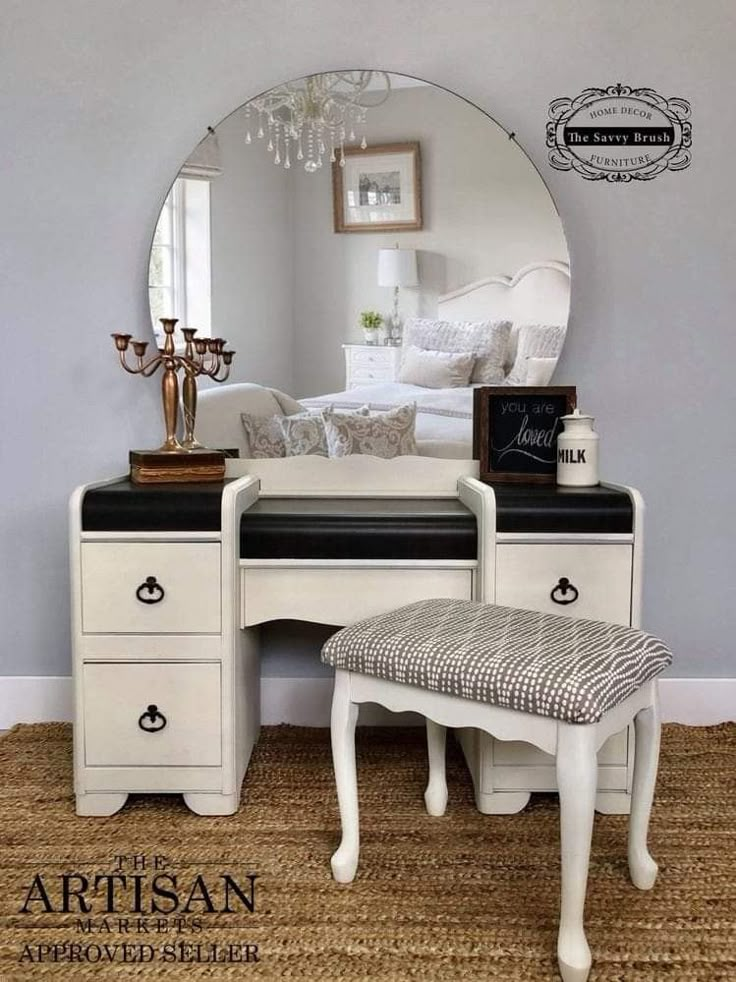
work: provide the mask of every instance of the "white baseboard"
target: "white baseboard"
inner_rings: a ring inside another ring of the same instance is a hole
[[[711,725],[736,719],[736,678],[665,678],[660,681],[662,719],[666,722],[677,722],[693,725]],[[0,729],[7,729],[19,722],[72,721],[72,681],[70,677],[38,677],[0,676]],[[267,725],[281,723],[308,726],[329,726],[332,678],[266,678],[262,679],[262,722]],[[411,714],[394,715],[379,706],[366,706],[361,710],[360,723],[376,725],[418,722],[418,718]]]

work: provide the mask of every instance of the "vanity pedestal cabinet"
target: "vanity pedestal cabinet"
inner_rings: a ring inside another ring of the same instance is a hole
[[[75,711],[75,788],[78,814],[106,816],[121,808],[130,792],[181,792],[191,810],[203,814],[230,814],[238,808],[241,787],[260,720],[259,626],[272,619],[290,618],[342,625],[414,600],[449,596],[639,625],[642,503],[636,491],[608,486],[588,489],[499,485],[492,489],[466,474],[450,472],[444,489],[367,489],[368,459],[343,465],[354,474],[345,489],[317,490],[282,491],[257,472],[218,484],[137,486],[124,479],[78,488],[71,500],[71,553]],[[498,741],[468,729],[459,735],[473,778],[479,810],[510,813],[523,807],[532,791],[555,789],[554,761],[527,744]],[[626,730],[609,740],[600,751],[598,809],[611,812],[628,811],[632,769],[632,734]],[[313,468],[334,474],[333,461],[293,463],[299,475]],[[434,464],[402,465],[425,481]]]
[[[120,809],[131,792],[182,792],[189,808],[199,814],[232,814],[238,809],[241,785],[260,725],[260,681],[257,636],[238,630],[238,517],[258,496],[256,479],[223,484],[135,486],[125,479],[79,488],[72,497],[70,518],[74,692],[75,698],[74,769],[77,812],[82,815],[109,815]]]
[[[559,488],[555,486],[496,485],[495,579],[493,587],[483,599],[502,605],[530,609],[552,614],[608,621],[639,627],[641,612],[643,523],[644,504],[636,490],[607,484],[592,488]],[[553,791],[557,788],[554,758],[526,743],[497,740],[477,730],[462,730],[459,737],[473,778],[477,806],[482,813],[499,814],[519,811],[527,804],[531,791]],[[629,813],[633,772],[634,733],[632,725],[606,741],[599,751],[597,810],[606,813]]]

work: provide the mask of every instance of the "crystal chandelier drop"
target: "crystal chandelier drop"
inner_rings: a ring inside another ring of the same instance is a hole
[[[366,149],[365,127],[368,110],[383,104],[390,94],[390,78],[385,72],[347,71],[314,75],[274,88],[245,106],[246,128],[245,143],[253,143],[251,128],[255,125],[257,139],[267,140],[267,149],[273,156],[273,163],[291,169],[293,159],[304,162],[305,171],[312,173],[320,169],[326,156],[332,162],[338,161],[341,167],[345,165],[345,144],[357,142],[359,133],[361,148]]]

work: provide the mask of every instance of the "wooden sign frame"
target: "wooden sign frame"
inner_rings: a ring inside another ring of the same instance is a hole
[[[562,428],[558,421],[561,416],[571,413],[577,404],[576,386],[517,387],[499,386],[482,386],[474,389],[473,416],[473,457],[479,461],[480,480],[486,482],[555,484],[556,480],[556,438]],[[511,414],[502,425],[500,416],[502,400],[511,401]],[[535,449],[552,452],[543,455],[550,458],[535,465]],[[518,421],[518,431],[509,442],[509,423]],[[494,448],[494,439],[503,430],[504,446]],[[533,427],[534,417],[547,425]],[[505,466],[500,466],[500,457],[505,458]],[[550,419],[555,419],[555,424],[549,427]]]

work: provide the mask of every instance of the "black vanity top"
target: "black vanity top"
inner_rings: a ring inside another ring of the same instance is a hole
[[[628,533],[633,532],[633,506],[628,493],[606,487],[568,488],[551,485],[494,484],[497,515],[497,532]]]
[[[315,540],[329,544],[330,557],[356,558],[474,558],[475,517],[458,501],[449,499],[364,498],[262,498],[243,517],[241,525],[241,555],[251,557],[319,558]],[[135,485],[126,479],[85,492],[82,508],[82,530],[86,531],[220,531],[222,483]],[[498,532],[631,533],[633,529],[633,509],[628,493],[608,488],[563,488],[553,485],[495,484]]]
[[[221,531],[221,500],[223,483],[152,484],[139,485],[126,479],[86,491],[82,505],[82,531]]]
[[[431,560],[435,559],[474,560],[477,554],[477,533],[475,516],[460,502],[454,499],[358,498],[262,498],[243,515],[241,522],[240,550],[241,558],[270,558]]]

